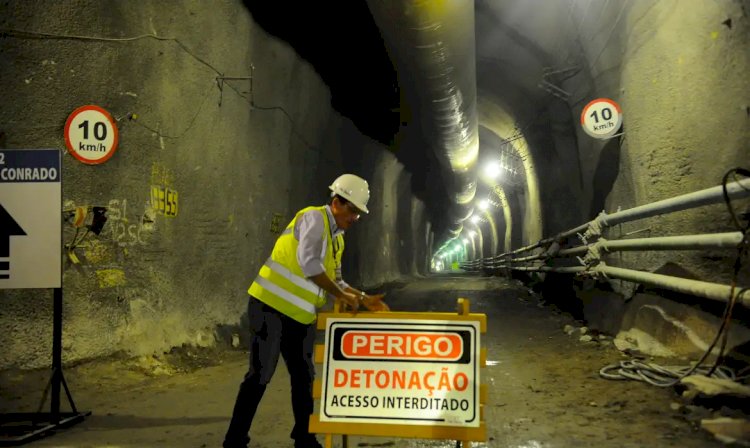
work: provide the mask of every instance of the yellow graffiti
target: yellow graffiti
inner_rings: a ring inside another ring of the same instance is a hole
[[[174,176],[171,170],[155,162],[152,164],[151,175],[151,184],[163,185],[169,187],[173,185]]]
[[[151,186],[151,204],[153,209],[161,214],[169,217],[173,217],[177,216],[178,210],[178,192],[172,189],[156,185]]]
[[[100,264],[111,260],[111,256],[110,249],[108,246],[96,239],[91,239],[89,245],[84,248],[85,257],[88,261],[93,264]]]
[[[124,270],[119,269],[105,269],[96,271],[96,273],[100,289],[101,288],[110,288],[118,286],[122,286],[126,283]]]

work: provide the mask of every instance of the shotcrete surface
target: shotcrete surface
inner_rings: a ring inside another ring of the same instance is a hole
[[[598,377],[600,367],[621,360],[624,356],[611,345],[581,342],[563,331],[565,325],[581,326],[568,316],[543,303],[520,284],[497,278],[446,276],[411,281],[383,288],[393,310],[454,311],[457,297],[470,298],[472,311],[488,314],[488,330],[482,342],[488,350],[488,365],[481,375],[490,388],[486,413],[489,441],[471,446],[530,448],[555,447],[718,447],[723,445],[699,428],[699,419],[710,417],[710,412],[702,408],[671,409],[680,400],[673,389],[661,389],[638,382],[610,381]],[[219,447],[228,423],[237,388],[246,368],[246,352],[241,349],[194,349],[154,359],[97,361],[66,368],[65,374],[79,409],[94,411],[83,423],[33,443],[35,447]],[[292,447],[288,436],[292,423],[288,374],[280,364],[261,404],[251,432],[253,448]],[[0,412],[33,410],[38,403],[48,371],[4,372],[0,377]],[[348,446],[454,447],[456,442],[351,436]],[[342,446],[337,436],[335,446]]]

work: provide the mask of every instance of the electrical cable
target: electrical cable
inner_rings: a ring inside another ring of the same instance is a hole
[[[16,29],[0,29],[0,38],[6,37],[48,39],[59,39],[106,42],[130,42],[143,39],[153,39],[161,41],[171,41],[175,43],[184,51],[196,60],[213,71],[221,78],[225,75],[213,65],[197,55],[178,39],[173,37],[163,37],[150,33],[129,37],[117,38],[62,34],[20,30]],[[304,135],[299,132],[295,123],[290,114],[282,106],[261,106],[256,104],[253,97],[251,76],[251,89],[249,98],[226,80],[223,82],[239,96],[247,100],[254,109],[265,111],[272,111],[279,110],[284,114],[291,124],[291,133],[297,136],[303,144],[312,149],[319,150],[320,148],[308,142]],[[162,137],[173,139],[177,139],[181,137],[192,127],[204,104],[206,96],[186,129],[176,136],[164,134],[143,123],[136,120],[132,114],[127,114],[133,122]],[[321,156],[328,161],[332,161],[326,157]],[[49,127],[59,127],[55,125]]]
[[[643,381],[659,387],[670,387],[674,385],[686,376],[696,373],[703,375],[708,376],[709,368],[696,365],[692,367],[682,366],[661,366],[657,364],[644,362],[637,360],[625,360],[615,364],[611,364],[600,369],[599,373],[602,378],[613,380],[632,380]],[[721,366],[714,372],[713,376],[722,379],[734,381],[736,376],[733,370],[725,366]]]
[[[11,36],[11,37],[28,38],[57,39],[79,40],[88,41],[117,42],[126,42],[149,38],[162,41],[173,41],[192,57],[215,72],[220,76],[224,76],[221,72],[209,63],[195,54],[179,40],[176,38],[159,36],[150,33],[131,37],[116,38],[89,36],[59,34],[20,30],[14,29],[0,29],[0,37]]]
[[[144,128],[152,132],[160,137],[171,139],[179,139],[185,135],[193,126],[198,116],[202,111],[212,89],[209,89],[204,96],[203,99],[197,109],[187,126],[180,134],[175,136],[162,133],[160,130],[152,128],[152,127],[141,122],[137,119],[135,114],[128,114],[128,119],[135,124]]]
[[[731,315],[737,298],[746,292],[743,288],[738,294],[734,294],[738,279],[744,259],[747,255],[750,247],[750,242],[748,238],[750,231],[750,219],[744,227],[738,219],[731,202],[727,189],[727,181],[731,174],[736,182],[738,173],[750,178],[750,171],[739,167],[730,170],[725,174],[722,180],[722,191],[724,200],[733,223],[737,230],[742,233],[743,239],[737,244],[737,252],[733,266],[733,272],[729,304],[726,310],[724,318],[726,323],[721,346],[716,360],[709,374],[713,373],[723,361],[725,351],[728,340],[729,327],[731,322]]]

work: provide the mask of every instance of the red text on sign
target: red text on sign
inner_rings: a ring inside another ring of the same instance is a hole
[[[463,351],[463,340],[458,334],[445,332],[383,332],[352,330],[346,332],[341,339],[341,349],[344,356],[351,359],[402,359],[455,361],[461,358]]]

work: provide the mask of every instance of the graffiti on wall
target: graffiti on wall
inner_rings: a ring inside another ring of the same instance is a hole
[[[151,177],[151,183],[150,202],[153,210],[157,213],[167,217],[176,217],[178,212],[178,193],[174,186],[174,176],[171,170],[155,162],[152,164]]]
[[[111,265],[117,256],[111,250],[112,246],[122,248],[125,254],[128,247],[147,246],[152,242],[152,235],[156,230],[157,215],[174,218],[178,214],[178,194],[173,185],[174,177],[170,170],[154,162],[151,172],[149,192],[142,206],[135,205],[135,201],[124,198],[112,198],[105,203],[80,205],[71,200],[65,200],[63,210],[63,216],[66,223],[65,230],[66,248],[69,260],[75,265],[82,265],[82,260],[78,258],[82,252],[85,256],[84,261],[99,268],[97,275],[100,289],[124,285],[125,281],[124,271],[117,264]]]
[[[149,236],[155,229],[154,213],[148,202],[144,207],[143,212],[134,214],[129,208],[127,199],[113,199],[108,202],[107,209],[107,215],[108,221],[103,234],[118,245],[122,247],[128,246],[147,245],[149,241]]]
[[[151,185],[151,203],[154,210],[156,212],[167,217],[176,217],[178,212],[178,192],[172,189],[166,187],[155,185]]]

